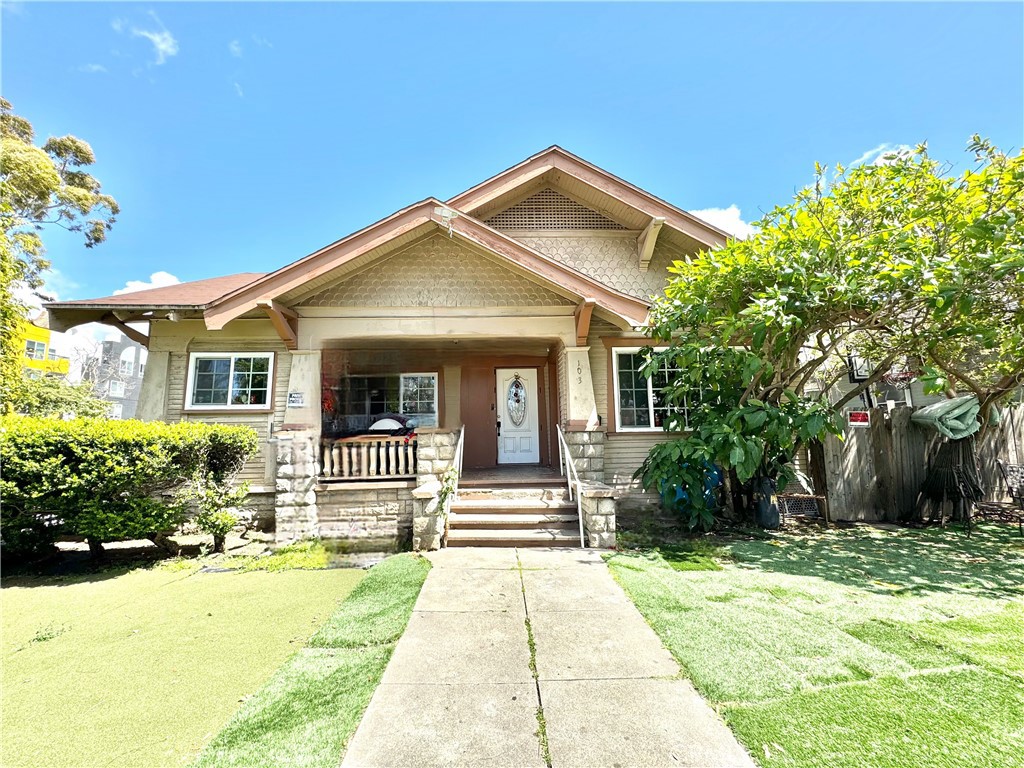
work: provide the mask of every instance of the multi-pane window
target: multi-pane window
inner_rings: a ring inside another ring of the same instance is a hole
[[[346,431],[362,430],[370,426],[373,420],[384,414],[395,413],[415,418],[417,427],[437,426],[437,373],[416,373],[367,376],[346,376],[334,390],[337,395],[336,417],[340,419],[339,428]]]
[[[45,343],[31,340],[27,340],[25,353],[27,358],[34,360],[44,360],[46,356],[46,347]]]
[[[401,379],[401,395],[400,412],[404,415],[416,417],[418,426],[437,426],[437,374],[402,374]]]
[[[622,431],[661,430],[671,412],[681,412],[686,423],[686,407],[669,406],[663,393],[664,388],[672,382],[678,370],[664,365],[647,378],[641,373],[648,359],[638,349],[615,350],[614,359],[615,396],[617,428]]]
[[[113,397],[124,398],[126,389],[125,383],[119,380],[111,380],[108,384],[108,394]]]
[[[269,406],[273,353],[249,354],[216,354],[194,353],[190,360],[188,402],[190,407],[201,408],[227,407],[232,408],[264,408]]]
[[[114,419],[121,419],[123,414],[123,407],[121,403],[116,403],[110,405],[109,412],[109,418]]]
[[[120,359],[119,364],[119,370],[122,375],[131,376],[134,371],[134,362],[131,360]]]

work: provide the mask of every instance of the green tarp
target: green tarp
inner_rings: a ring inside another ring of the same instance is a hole
[[[958,440],[971,436],[979,430],[978,416],[980,408],[977,398],[973,395],[966,395],[939,402],[916,410],[911,417],[912,422],[931,427],[948,438]]]

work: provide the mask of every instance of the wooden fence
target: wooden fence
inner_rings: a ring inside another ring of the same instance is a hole
[[[814,474],[825,482],[830,518],[834,520],[893,521],[910,517],[916,508],[920,490],[928,470],[928,459],[934,447],[942,438],[935,432],[911,422],[912,408],[898,408],[887,418],[885,408],[876,408],[871,413],[870,428],[846,428],[845,439],[828,438],[818,455],[824,467]],[[1005,500],[1005,490],[996,465],[997,458],[1012,464],[1024,464],[1024,404],[1001,410],[1002,420],[998,426],[990,428],[978,447],[980,473],[987,500]]]

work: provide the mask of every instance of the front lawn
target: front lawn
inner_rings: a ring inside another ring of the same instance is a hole
[[[1024,709],[1024,541],[1013,528],[982,525],[970,539],[952,530],[884,530],[863,526],[854,529],[775,534],[761,538],[718,540],[720,570],[692,570],[685,547],[610,556],[610,569],[695,685],[715,705],[757,761],[771,767],[875,768],[997,766],[1020,764]],[[703,558],[710,550],[704,541],[697,549]]]
[[[31,766],[179,766],[190,762],[239,707],[321,626],[364,575],[360,570],[303,570],[197,573],[195,563],[184,561],[133,571],[113,570],[75,577],[7,579],[2,590],[2,766]]]
[[[430,567],[429,560],[414,554],[395,555],[376,565],[317,633],[245,704],[205,750],[194,768],[274,768],[285,766],[308,768],[333,768],[339,764],[347,742],[354,733],[398,641],[404,631]]]

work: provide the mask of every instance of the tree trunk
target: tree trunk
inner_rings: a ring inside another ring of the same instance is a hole
[[[226,535],[222,534],[213,534],[213,553],[224,553],[225,549]]]
[[[105,552],[101,541],[92,538],[88,538],[87,541],[89,548],[90,554],[93,559],[99,559],[104,556]]]

